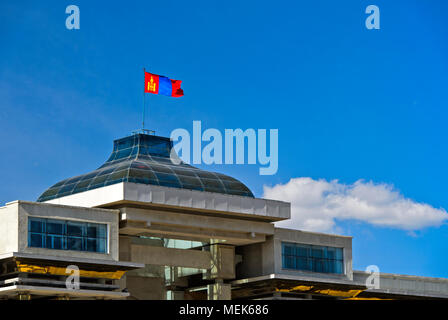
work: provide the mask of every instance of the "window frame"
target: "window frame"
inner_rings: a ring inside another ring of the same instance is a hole
[[[110,227],[108,223],[99,223],[95,222],[69,219],[60,219],[32,216],[28,216],[27,223],[27,247],[32,248],[52,250],[71,251],[88,253],[109,254],[110,252],[110,241],[109,237],[110,233]],[[79,249],[69,246],[69,241],[73,241],[77,240],[80,245]],[[74,232],[68,233],[68,227],[79,227],[81,232],[73,233]],[[62,231],[57,230],[50,224],[62,224]],[[40,236],[40,245],[33,242],[32,237]],[[36,231],[34,222],[40,222],[40,232]],[[95,250],[89,250],[89,246],[91,248],[92,240],[95,245]],[[96,229],[96,235],[92,237],[92,227]],[[60,239],[61,246],[56,245],[55,239]],[[48,227],[50,225],[53,229],[50,231]],[[51,240],[51,244],[47,242]]]
[[[281,263],[282,269],[303,272],[337,275],[346,275],[345,264],[345,260],[344,247],[327,246],[304,243],[298,243],[283,241],[281,241]],[[327,258],[329,248],[332,253],[334,258]],[[319,250],[321,250],[321,257],[312,255]],[[299,260],[301,265],[307,265],[307,267],[299,268],[297,265]],[[326,270],[331,270],[335,272],[324,271]],[[297,249],[301,249],[299,254]],[[341,272],[336,272],[340,268]]]

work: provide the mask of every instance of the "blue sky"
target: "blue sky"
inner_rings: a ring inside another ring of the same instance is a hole
[[[141,126],[143,67],[152,72],[183,80],[184,97],[177,99],[148,94],[149,127],[165,137],[175,128],[192,129],[192,120],[201,120],[204,128],[279,129],[279,170],[275,176],[259,176],[257,166],[215,166],[211,169],[237,177],[249,186],[257,196],[263,196],[263,187],[285,184],[292,178],[307,177],[351,185],[360,179],[391,185],[410,201],[427,204],[436,209],[448,208],[447,188],[448,174],[447,126],[448,22],[446,18],[447,1],[402,0],[390,1],[137,1],[127,2],[81,1],[72,2],[56,1],[2,1],[0,8],[0,135],[2,154],[0,161],[0,203],[17,199],[34,200],[48,187],[58,181],[94,169],[104,162],[112,149],[112,140],[126,135]],[[448,277],[448,226],[444,224],[411,231],[350,219],[337,222],[338,232],[354,237],[354,269],[362,269],[374,263],[384,272]],[[380,7],[381,30],[365,29],[365,9],[370,3]],[[79,5],[81,14],[81,30],[67,30],[65,8],[71,4]]]

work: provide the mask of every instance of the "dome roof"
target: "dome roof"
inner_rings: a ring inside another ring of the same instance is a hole
[[[213,192],[231,195],[254,197],[251,191],[241,182],[231,177],[218,173],[210,172],[193,167],[179,160],[180,164],[175,164],[171,161],[170,154],[173,142],[168,138],[138,133],[114,141],[114,149],[108,160],[100,167],[92,172],[58,182],[43,193],[37,201],[42,202],[122,182],[128,182],[194,190]]]

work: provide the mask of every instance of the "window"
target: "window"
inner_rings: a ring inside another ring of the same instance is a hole
[[[63,250],[70,250],[96,252],[103,253],[107,253],[107,225],[83,222],[38,218],[29,218],[28,225],[28,246],[32,247]]]
[[[289,243],[282,243],[282,260],[283,268],[324,273],[330,273],[341,274],[344,272],[343,267],[343,249],[341,248],[320,246]]]

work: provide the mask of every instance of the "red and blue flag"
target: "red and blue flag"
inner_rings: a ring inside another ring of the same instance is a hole
[[[181,88],[181,80],[173,80],[168,78],[164,76],[152,74],[145,71],[145,92],[147,92],[155,94],[159,94],[174,97],[180,97],[184,95],[183,91]]]

